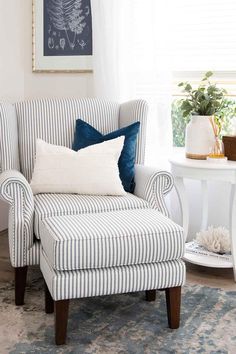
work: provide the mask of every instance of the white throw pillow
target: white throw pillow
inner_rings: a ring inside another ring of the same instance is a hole
[[[34,170],[31,182],[31,186],[33,194],[44,193],[75,193],[85,195],[125,195],[126,193],[123,188],[119,175],[118,162],[124,143],[124,136],[98,144],[87,147],[76,152],[68,148],[49,144],[37,138],[36,147],[36,154]]]

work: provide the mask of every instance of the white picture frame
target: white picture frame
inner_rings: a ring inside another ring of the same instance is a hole
[[[33,22],[32,26],[33,38],[32,69],[33,72],[38,73],[46,72],[51,73],[56,73],[60,72],[69,73],[89,73],[93,71],[93,60],[92,49],[91,51],[91,55],[45,55],[45,34],[44,32],[45,28],[44,23],[45,19],[44,17],[45,13],[44,8],[46,2],[51,0],[32,0],[33,16]],[[68,37],[64,36],[62,44],[64,44]],[[68,42],[67,48],[70,50],[69,44],[71,46],[75,45]],[[62,30],[58,32],[54,31],[53,33],[62,33],[66,32]],[[82,3],[83,0],[75,0]],[[92,37],[90,45],[92,48]],[[91,11],[91,8],[85,11]],[[62,47],[58,49],[62,51]],[[77,38],[77,43],[79,40]]]

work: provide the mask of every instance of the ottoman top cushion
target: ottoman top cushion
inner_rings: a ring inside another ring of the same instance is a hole
[[[55,270],[66,270],[91,269],[128,265],[159,262],[178,259],[182,257],[184,253],[184,244],[183,229],[172,221],[154,209],[138,209],[134,210],[127,210],[90,214],[63,216],[51,217],[40,221],[40,230],[42,246],[50,263]]]

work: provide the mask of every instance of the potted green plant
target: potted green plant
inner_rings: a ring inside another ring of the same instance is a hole
[[[183,88],[183,92],[188,96],[185,99],[181,100],[181,109],[184,117],[191,115],[192,117],[186,128],[185,143],[186,153],[186,157],[194,159],[206,159],[214,147],[219,131],[218,126],[220,122],[214,120],[214,116],[219,116],[224,105],[226,90],[218,87],[214,84],[210,82],[210,77],[214,74],[209,70],[204,76],[198,88],[194,89],[190,83],[186,82],[181,82],[178,86]]]

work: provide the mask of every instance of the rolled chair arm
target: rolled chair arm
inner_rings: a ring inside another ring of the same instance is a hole
[[[26,256],[28,251],[33,245],[34,240],[33,231],[34,201],[31,187],[25,178],[19,171],[13,170],[7,170],[0,174],[0,199],[10,204],[8,224],[8,231],[10,251],[10,256],[13,267],[22,267],[27,265]]]
[[[136,184],[134,194],[139,197],[149,202],[152,208],[154,208],[158,210],[165,215],[169,217],[169,213],[166,204],[165,199],[165,195],[170,192],[174,184],[173,177],[169,172],[160,170],[142,165],[135,165],[135,182]]]

